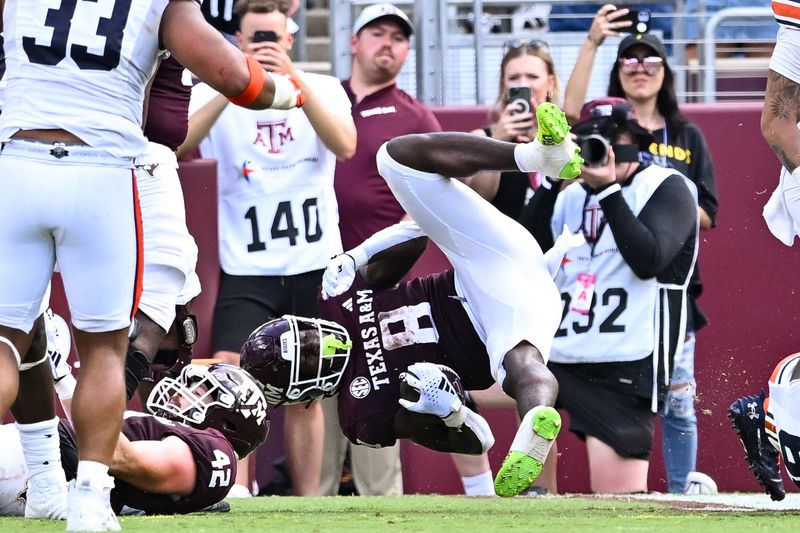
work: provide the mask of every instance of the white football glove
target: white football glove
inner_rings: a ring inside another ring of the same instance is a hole
[[[425,362],[410,365],[407,372],[401,373],[399,377],[408,385],[419,392],[420,396],[415,403],[400,397],[399,401],[400,405],[410,411],[423,414],[432,414],[442,418],[446,418],[461,408],[463,404],[456,391],[455,387],[436,364]]]
[[[50,309],[47,309],[44,314],[44,321],[47,339],[47,353],[51,368],[52,375],[54,382],[58,382],[68,375],[71,375],[71,367],[67,362],[71,347],[71,337],[69,328],[64,319]]]
[[[323,275],[322,284],[322,296],[323,300],[340,295],[347,291],[351,286],[355,279],[356,271],[356,262],[352,255],[348,253],[342,253],[332,258],[327,267]]]
[[[572,249],[583,245],[586,241],[582,232],[573,234],[570,230],[568,226],[564,224],[562,232],[554,243],[553,247],[548,250],[544,255],[548,270],[554,279],[558,273],[566,254]]]
[[[269,109],[274,109],[287,110],[302,107],[305,102],[305,97],[296,78],[288,74],[280,72],[265,72],[266,75],[272,78],[275,86],[275,90],[273,102]]]

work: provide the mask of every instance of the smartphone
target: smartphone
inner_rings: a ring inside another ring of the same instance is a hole
[[[651,11],[644,9],[639,10],[631,8],[628,6],[617,6],[618,9],[629,8],[629,13],[622,17],[615,20],[620,22],[625,21],[629,21],[632,23],[630,26],[619,28],[619,32],[634,33],[646,33],[650,30]]]
[[[509,88],[508,97],[508,102],[515,105],[516,107],[512,114],[531,112],[531,90],[529,86],[515,86]]]
[[[254,32],[252,42],[277,42],[278,38],[277,33],[273,31],[269,30],[259,30]]]

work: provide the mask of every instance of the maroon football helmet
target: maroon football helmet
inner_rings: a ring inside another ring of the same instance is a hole
[[[335,322],[287,315],[267,322],[252,332],[240,351],[240,365],[261,382],[268,402],[275,405],[307,402],[335,394],[349,358],[352,342],[346,329]]]
[[[268,406],[262,387],[248,372],[230,364],[213,364],[209,366],[190,364],[183,368],[177,378],[165,377],[156,384],[147,401],[147,407],[154,415],[173,420],[198,429],[212,428],[221,432],[231,444],[240,459],[245,457],[263,443],[267,436],[270,424]]]

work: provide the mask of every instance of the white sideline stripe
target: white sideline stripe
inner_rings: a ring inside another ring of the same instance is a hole
[[[800,493],[787,493],[785,499],[781,501],[772,501],[767,493],[720,493],[715,495],[653,494],[625,495],[624,499],[633,499],[645,501],[678,502],[692,502],[706,505],[699,505],[695,508],[681,508],[688,512],[698,511],[703,512],[717,511],[721,512],[774,511],[800,511]],[[606,495],[602,498],[620,498],[620,495]]]

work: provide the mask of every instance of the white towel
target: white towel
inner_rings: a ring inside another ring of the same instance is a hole
[[[763,216],[771,233],[786,246],[792,246],[796,235],[800,235],[800,184],[784,167],[781,172],[780,182],[763,209]]]

